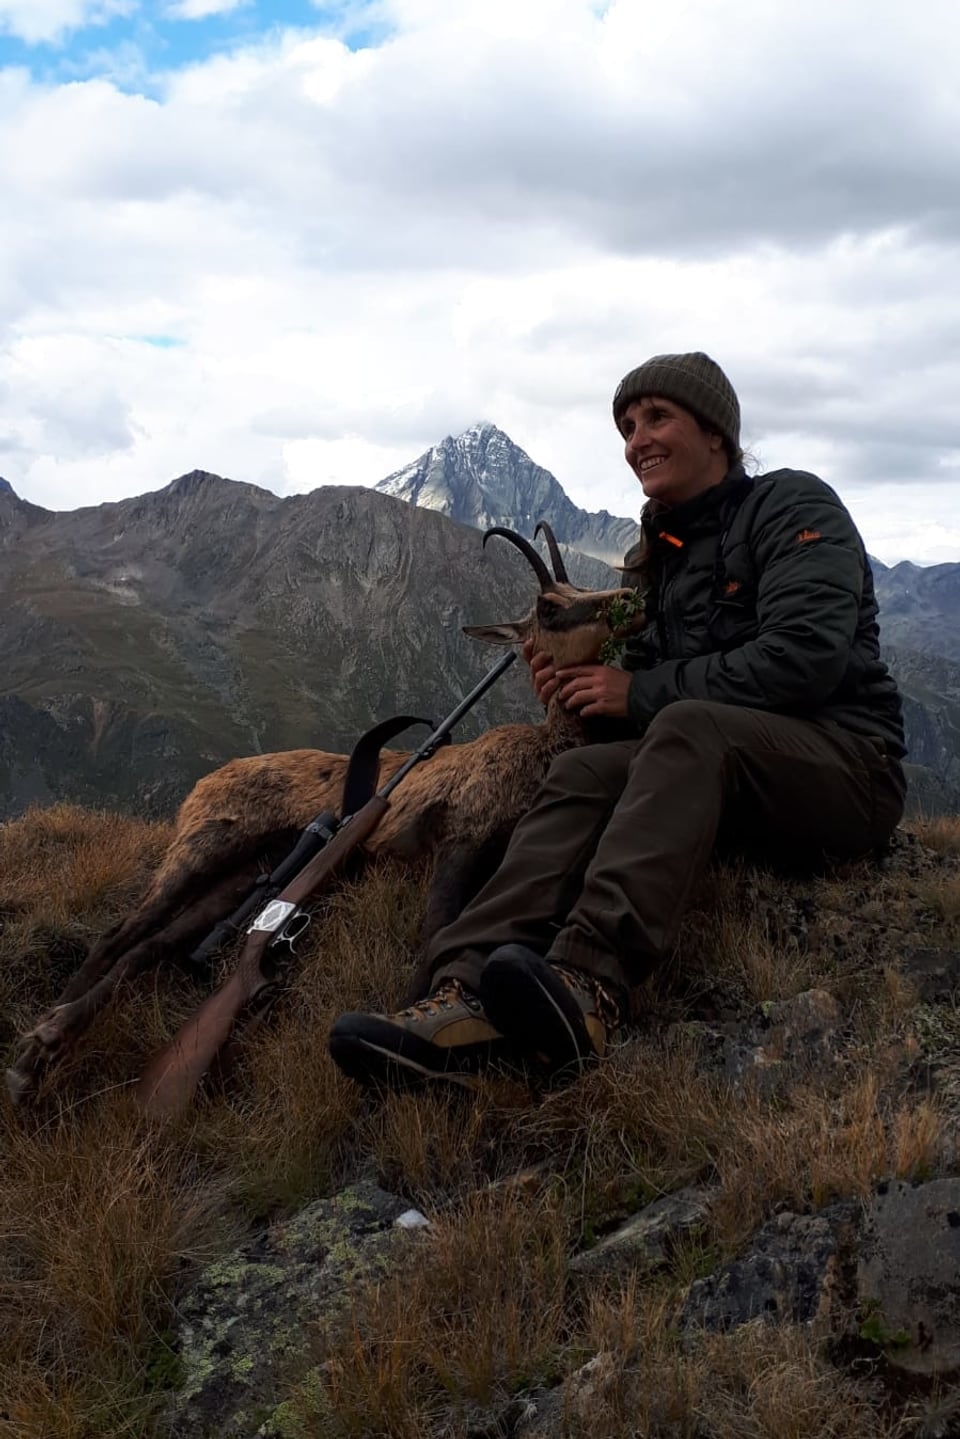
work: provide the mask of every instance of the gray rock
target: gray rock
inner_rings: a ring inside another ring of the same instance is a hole
[[[169,1432],[172,1439],[248,1439],[256,1433],[272,1434],[271,1417],[285,1388],[311,1368],[310,1330],[318,1321],[337,1314],[364,1280],[386,1271],[399,1246],[419,1242],[394,1223],[407,1207],[399,1199],[371,1185],[359,1185],[332,1198],[314,1202],[289,1221],[273,1226],[234,1254],[207,1267],[179,1306],[179,1347],[185,1378],[173,1407]]]
[[[857,1291],[864,1330],[882,1344],[889,1363],[914,1374],[941,1375],[960,1371],[960,1179],[947,1177],[913,1187],[900,1181],[890,1184],[874,1197],[865,1216],[857,1273]]]
[[[901,971],[916,989],[919,997],[924,1003],[952,1003],[960,986],[960,950],[917,947],[909,947],[902,954]]]
[[[767,1002],[761,1006],[761,1017],[754,1029],[755,1045],[752,1054],[752,1075],[764,1093],[769,1093],[813,1070],[821,1071],[835,1062],[837,1055],[836,1037],[842,1016],[838,1001],[825,990],[813,989],[779,1002]]]
[[[690,1186],[658,1199],[647,1205],[613,1232],[605,1236],[595,1247],[576,1256],[569,1267],[575,1272],[592,1275],[613,1270],[624,1271],[631,1269],[640,1273],[648,1273],[667,1264],[678,1241],[700,1229],[708,1217],[710,1191],[704,1187]]]
[[[782,1001],[760,1004],[751,1022],[733,1021],[720,1028],[696,1022],[676,1026],[675,1033],[695,1038],[699,1042],[707,1067],[720,1073],[737,1092],[755,1089],[766,1098],[773,1098],[808,1073],[834,1066],[839,1056],[838,1030],[843,1016],[839,1003],[829,992],[815,988]]]
[[[744,1254],[714,1274],[691,1284],[678,1319],[681,1329],[702,1328],[712,1331],[726,1331],[757,1319],[778,1323],[803,1324],[830,1319],[843,1257],[854,1236],[857,1208],[852,1202],[844,1202],[807,1217],[785,1212],[758,1230]]]

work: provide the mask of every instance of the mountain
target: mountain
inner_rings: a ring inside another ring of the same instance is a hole
[[[508,436],[490,423],[478,423],[457,437],[448,437],[407,466],[377,483],[376,490],[422,508],[435,510],[460,523],[483,529],[500,524],[532,536],[538,519],[547,519],[561,545],[616,566],[639,534],[637,521],[613,516],[605,511],[593,513],[575,507],[553,475],[533,462]]]
[[[482,424],[442,443],[373,489],[330,487],[287,498],[203,471],[192,471],[158,491],[115,503],[56,514],[20,499],[5,481],[0,494],[0,820],[32,803],[65,800],[167,815],[199,776],[236,755],[307,746],[343,751],[375,720],[401,711],[441,718],[485,671],[495,654],[460,634],[460,625],[516,618],[529,607],[536,587],[521,555],[500,541],[481,548],[477,528],[503,524],[531,536],[537,520],[547,519],[566,549],[573,582],[601,588],[614,580],[605,561],[619,561],[636,534],[636,521],[577,509],[557,482],[492,425]],[[960,809],[960,566],[876,565],[883,635],[904,696],[914,795],[927,808]],[[524,675],[512,671],[460,726],[465,738],[489,724],[537,717]]]
[[[960,563],[945,563],[924,567],[905,561],[889,568],[874,560],[875,579],[882,616],[884,642],[896,650],[910,650],[920,654],[943,657],[960,664]]]
[[[523,557],[503,542],[482,549],[476,531],[364,488],[327,488],[288,498],[197,470],[152,494],[66,513],[52,513],[0,492],[0,816],[18,813],[27,803],[58,798],[166,814],[200,775],[235,755],[308,745],[341,751],[375,720],[400,711],[441,719],[494,661],[496,652],[460,634],[461,624],[519,618],[530,606],[537,586]],[[524,675],[510,672],[460,726],[466,737],[495,722],[533,718],[536,710]]]

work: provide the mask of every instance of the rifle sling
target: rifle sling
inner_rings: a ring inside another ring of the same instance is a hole
[[[376,789],[381,763],[381,750],[388,742],[410,726],[419,724],[426,725],[431,731],[435,728],[432,721],[414,716],[400,715],[380,722],[369,729],[358,739],[351,753],[344,781],[340,812],[343,816],[356,814],[373,795]]]

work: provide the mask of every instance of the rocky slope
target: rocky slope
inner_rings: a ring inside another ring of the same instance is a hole
[[[154,494],[63,514],[50,513],[0,493],[0,719],[0,815],[57,797],[166,813],[198,776],[234,755],[310,745],[341,751],[378,718],[400,711],[442,717],[489,666],[496,653],[461,635],[461,624],[516,618],[530,606],[536,586],[522,557],[503,543],[482,550],[476,532],[362,488],[329,488],[285,500],[252,486],[193,471]],[[466,736],[493,722],[535,717],[528,689],[520,676],[508,675],[461,729]]]
[[[211,986],[170,965],[125,987],[27,1123],[0,1105],[4,1181],[0,1189],[0,1415],[14,1434],[232,1439],[393,1435],[407,1439],[624,1439],[625,1434],[708,1439],[946,1439],[957,1432],[960,1317],[955,1276],[960,1260],[960,829],[956,821],[897,834],[886,858],[810,876],[718,865],[693,897],[673,962],[645,983],[609,1055],[574,1081],[550,1085],[534,1066],[493,1065],[471,1085],[376,1098],[342,1081],[323,1043],[333,1017],[347,1009],[394,1006],[414,964],[423,893],[407,869],[380,867],[328,897],[290,962],[270,1017],[241,1032],[230,1062],[184,1123],[145,1126],[130,1081]],[[0,826],[0,1022],[43,1013],[91,936],[116,920],[163,845],[162,827],[58,808]],[[50,875],[66,885],[65,903],[50,906]]]

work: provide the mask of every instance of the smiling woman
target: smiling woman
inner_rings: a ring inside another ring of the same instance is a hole
[[[642,536],[622,567],[643,594],[645,627],[626,643],[623,665],[583,664],[560,668],[528,646],[535,691],[586,719],[618,725],[614,737],[559,756],[513,837],[501,867],[458,917],[431,939],[423,969],[431,991],[411,1007],[391,1016],[344,1015],[331,1030],[331,1054],[352,1078],[370,1084],[458,1077],[477,1062],[476,1035],[482,1032],[486,1053],[570,1076],[604,1055],[629,1012],[631,991],[672,954],[686,906],[713,853],[722,846],[799,866],[862,857],[885,845],[902,812],[904,743],[899,695],[879,653],[873,580],[860,536],[836,494],[814,475],[789,469],[750,479],[741,465],[739,399],[724,372],[706,354],[659,355],[630,372],[617,388],[612,407],[630,465],[648,497],[641,518]]]

